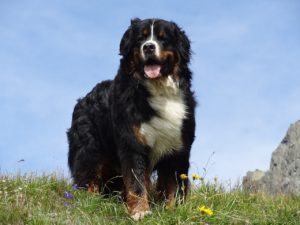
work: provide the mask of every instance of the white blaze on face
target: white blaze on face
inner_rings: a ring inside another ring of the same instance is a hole
[[[145,61],[146,59],[146,57],[144,53],[143,48],[146,44],[153,44],[155,47],[155,55],[158,59],[160,56],[160,48],[155,37],[154,32],[154,22],[156,21],[153,21],[152,25],[151,23],[150,32],[151,30],[150,36],[141,46],[140,51],[142,56]]]

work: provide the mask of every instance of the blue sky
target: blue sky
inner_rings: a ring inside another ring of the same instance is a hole
[[[193,146],[191,160],[192,170],[202,174],[205,166],[209,178],[217,176],[222,180],[229,180],[235,181],[243,176],[249,170],[268,168],[272,153],[284,136],[290,124],[300,119],[300,2],[296,0],[276,1],[205,1],[201,0],[187,1],[152,1],[147,3],[140,1],[91,1],[75,0],[15,1],[0,2],[0,170],[5,173],[26,172],[46,172],[59,171],[68,174],[67,161],[68,146],[65,132],[70,125],[72,111],[77,98],[84,96],[97,82],[114,77],[118,68],[119,60],[118,50],[120,39],[134,17],[146,18],[153,17],[176,21],[184,29],[192,41],[193,57],[191,68],[194,74],[193,88],[198,100],[196,140]],[[17,162],[22,159],[26,161]]]

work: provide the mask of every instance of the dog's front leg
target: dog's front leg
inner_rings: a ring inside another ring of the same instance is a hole
[[[150,213],[150,210],[148,200],[148,186],[150,181],[150,177],[148,169],[148,165],[147,158],[143,155],[136,152],[129,154],[127,153],[124,159],[121,163],[122,167],[122,173],[125,186],[126,196],[126,201],[129,213],[134,220],[142,219],[145,215]]]
[[[185,200],[188,191],[189,185],[188,177],[184,177],[188,174],[189,162],[189,155],[184,152],[178,153],[180,154],[175,154],[160,161],[157,167],[158,178],[157,181],[157,186],[158,198],[161,199],[166,198],[166,205],[168,208],[172,208],[176,202],[181,203]],[[184,174],[185,176],[180,176]]]

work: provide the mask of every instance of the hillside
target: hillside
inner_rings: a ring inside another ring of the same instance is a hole
[[[289,197],[281,196],[273,197],[262,194],[248,194],[243,192],[238,188],[229,192],[223,191],[223,188],[216,184],[208,184],[201,180],[192,181],[193,185],[193,189],[188,198],[186,204],[178,206],[174,209],[166,209],[163,203],[160,204],[152,203],[152,214],[148,216],[143,220],[136,223],[127,216],[125,205],[116,198],[103,198],[96,194],[91,194],[81,190],[77,190],[69,184],[68,180],[55,175],[43,176],[8,176],[0,175],[0,224],[116,224],[187,224],[257,224],[261,225],[266,224],[299,224],[300,218],[300,197]],[[202,205],[208,208],[202,208],[200,212]]]

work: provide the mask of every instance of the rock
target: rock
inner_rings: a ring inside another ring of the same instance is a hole
[[[261,191],[266,192],[270,194],[289,194],[300,195],[300,120],[290,126],[285,137],[277,148],[272,154],[270,169],[266,172],[256,170],[253,172],[247,172],[246,176],[243,179],[243,189],[248,191],[255,192]]]
[[[255,192],[259,191],[260,188],[261,190],[261,182],[260,182],[263,177],[264,177],[265,174],[266,173],[260,170],[256,169],[256,170],[252,172],[253,171],[248,171],[246,175],[243,179],[243,188],[247,190],[252,190],[250,191]]]

